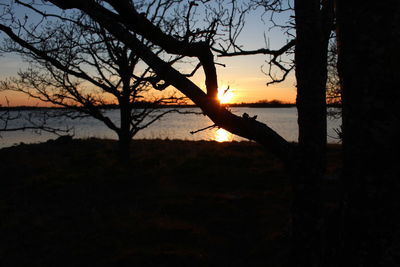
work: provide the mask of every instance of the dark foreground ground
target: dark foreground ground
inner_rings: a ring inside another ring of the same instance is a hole
[[[89,139],[66,142],[50,142],[34,145],[21,145],[0,150],[0,266],[285,266],[289,253],[288,237],[291,190],[280,161],[257,145],[249,142],[232,143],[144,140],[136,141],[132,148],[134,155],[127,166],[118,162],[114,141]],[[329,170],[334,170],[338,165],[339,147],[331,147]],[[327,181],[326,187],[330,192],[335,183]]]

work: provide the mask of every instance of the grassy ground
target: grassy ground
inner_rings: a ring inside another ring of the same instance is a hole
[[[128,165],[121,164],[116,156],[116,145],[113,141],[89,139],[64,143],[50,142],[34,145],[22,145],[0,150],[0,266],[284,266],[288,255],[287,230],[288,232],[291,190],[280,161],[257,145],[249,142],[232,143],[144,140],[136,141],[132,148],[133,156]],[[333,148],[330,154],[330,172],[338,166],[338,148]]]

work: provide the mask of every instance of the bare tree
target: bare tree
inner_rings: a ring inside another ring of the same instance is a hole
[[[19,4],[42,16],[41,20],[33,24],[28,23],[28,17],[20,18],[16,17],[11,10],[3,15],[8,17],[11,22],[9,26],[0,25],[0,29],[11,38],[3,44],[3,52],[16,53],[22,56],[30,65],[27,69],[19,71],[17,78],[11,78],[2,82],[2,88],[22,92],[35,99],[91,116],[101,121],[109,128],[117,133],[122,158],[129,158],[129,144],[136,133],[147,127],[168,113],[178,111],[174,109],[161,109],[160,106],[181,101],[185,97],[178,97],[173,93],[164,93],[152,94],[152,91],[162,91],[169,87],[167,83],[162,83],[156,74],[141,61],[137,53],[111,35],[102,27],[83,14],[78,12],[63,13],[59,15],[40,11],[35,5]],[[114,121],[108,117],[104,111],[104,107],[110,104],[116,104],[120,112],[120,121]],[[163,49],[151,44],[149,40],[142,39],[140,43],[159,56],[163,53]],[[154,6],[159,9],[152,14],[151,6],[147,6],[147,15],[158,19],[160,13],[166,12],[170,6]],[[167,64],[172,64],[178,61],[180,57],[170,57]],[[41,126],[30,123],[32,128]],[[11,29],[16,28],[17,34]],[[195,67],[192,74],[198,69]],[[161,19],[156,23],[162,23]]]

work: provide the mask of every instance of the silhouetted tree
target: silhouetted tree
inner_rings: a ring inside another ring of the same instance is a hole
[[[337,0],[338,47],[339,55],[338,63],[342,89],[343,109],[343,147],[344,159],[343,182],[346,195],[344,202],[344,230],[342,237],[344,245],[341,266],[398,266],[400,253],[400,220],[398,214],[400,203],[399,193],[400,185],[399,149],[400,121],[399,99],[400,69],[400,2],[395,0],[383,1],[353,1]]]
[[[32,98],[63,107],[74,110],[93,117],[101,121],[118,135],[119,145],[122,158],[129,158],[129,146],[133,136],[168,113],[175,111],[175,109],[159,109],[160,105],[175,103],[182,99],[171,94],[167,97],[152,95],[150,89],[165,90],[168,85],[162,83],[155,73],[151,69],[141,62],[139,56],[126,45],[117,40],[102,27],[84,15],[76,12],[68,14],[55,15],[35,9],[35,5],[25,5],[44,19],[32,24],[28,24],[28,17],[22,18],[17,17],[11,10],[3,14],[3,22],[5,16],[11,21],[10,25],[0,25],[0,30],[10,38],[2,47],[3,52],[16,53],[20,55],[29,63],[29,67],[19,71],[17,78],[11,78],[2,82],[2,88],[25,93]],[[119,120],[114,120],[105,113],[104,105],[116,103],[120,113]],[[141,40],[142,44],[159,56],[164,51],[156,47],[146,40]],[[28,127],[40,129],[45,127],[38,122],[31,121]],[[177,61],[176,57],[168,60],[172,64]],[[160,6],[158,12],[165,12],[164,7]],[[157,14],[150,14],[149,10],[147,16],[152,16],[156,19]],[[66,114],[60,111],[60,116]]]
[[[322,254],[321,233],[321,225],[325,222],[321,221],[321,207],[320,188],[322,178],[325,172],[327,132],[326,121],[326,92],[328,43],[333,23],[333,1],[322,1],[322,8],[320,0],[309,1],[295,0],[296,34],[295,62],[296,68],[298,120],[299,126],[299,152],[295,169],[294,196],[293,205],[297,206],[293,210],[294,230],[293,228],[296,248],[294,250],[295,256],[294,260],[301,261],[296,266],[319,266],[323,263],[320,258]],[[302,247],[301,243],[306,240],[311,240]],[[306,253],[307,250],[314,251]]]

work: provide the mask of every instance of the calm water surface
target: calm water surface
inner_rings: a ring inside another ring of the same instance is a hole
[[[221,142],[247,140],[221,129],[214,128],[192,134],[190,132],[209,126],[213,124],[209,118],[203,115],[170,113],[147,128],[139,132],[134,138],[137,139],[171,139],[194,140],[213,140]],[[258,115],[257,120],[263,122],[276,131],[288,141],[297,141],[298,132],[297,119],[297,110],[295,107],[289,108],[245,108],[241,107],[231,109],[234,114],[241,115],[245,112],[251,116]],[[112,139],[117,139],[116,135],[113,131],[108,129],[102,122],[92,118],[60,120],[54,119],[48,122],[51,126],[59,127],[72,126],[75,138],[85,138],[92,137]],[[8,147],[21,142],[26,143],[31,143],[42,142],[56,137],[55,135],[44,132],[37,134],[30,130],[20,132],[13,132],[1,133],[0,143],[0,147]],[[337,136],[334,129],[339,127],[341,123],[341,119],[328,119],[328,142],[333,143],[337,143],[338,139],[332,138]],[[113,121],[119,121],[119,115],[118,110],[109,110],[105,112]],[[195,107],[190,109],[183,110],[201,111]],[[23,122],[13,121],[14,125]]]

